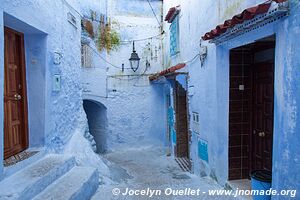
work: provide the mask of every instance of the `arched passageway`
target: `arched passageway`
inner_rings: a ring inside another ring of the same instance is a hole
[[[90,100],[83,100],[83,106],[87,116],[90,133],[92,134],[95,140],[97,149],[97,153],[104,153],[107,149],[107,111],[106,107],[102,104],[98,102]]]

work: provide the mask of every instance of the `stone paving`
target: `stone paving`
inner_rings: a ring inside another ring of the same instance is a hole
[[[172,157],[167,157],[165,151],[161,148],[146,148],[144,149],[134,149],[106,154],[104,157],[111,171],[111,178],[115,183],[105,183],[101,184],[97,192],[93,198],[93,200],[116,200],[139,199],[137,200],[146,199],[180,199],[184,200],[193,199],[239,199],[232,196],[208,196],[208,190],[217,189],[224,189],[209,178],[200,178],[185,171],[184,173]],[[126,193],[127,188],[130,190],[138,190],[142,194],[142,189],[145,195],[124,195],[121,193]],[[179,190],[184,190],[181,191],[191,195],[166,195],[165,192],[171,192],[171,188],[175,194]],[[196,190],[200,190],[199,195],[193,195],[192,190]],[[113,192],[119,195],[112,195]],[[151,194],[150,190],[152,190],[152,198]]]

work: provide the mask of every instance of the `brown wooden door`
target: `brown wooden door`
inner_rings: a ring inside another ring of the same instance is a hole
[[[5,60],[5,78],[4,101],[4,158],[7,158],[20,152],[24,150],[28,147],[28,137],[27,114],[27,108],[26,85],[25,58],[24,57],[24,37],[22,33],[19,33],[11,29],[5,27],[5,50],[4,54]]]
[[[188,130],[187,101],[187,93],[183,87],[176,81],[175,103],[176,115],[176,157],[182,157],[189,158],[189,141]]]
[[[259,169],[264,169],[272,171],[272,157],[273,135],[273,129],[274,107],[274,64],[267,63],[265,64],[258,64],[254,66],[253,73],[253,125],[252,148],[252,170]]]

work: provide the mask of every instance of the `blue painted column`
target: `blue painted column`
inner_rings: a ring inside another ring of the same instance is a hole
[[[300,150],[299,146],[300,140],[299,134],[300,128],[300,72],[299,68],[300,64],[299,54],[300,50],[299,32],[300,28],[299,1],[292,1],[291,6],[290,15],[288,19],[278,27],[276,60],[275,85],[275,107],[273,156],[273,173],[272,188],[279,190],[297,190],[297,195],[295,199],[299,199],[300,181]],[[272,200],[292,199],[291,198],[295,192],[289,196],[276,196],[272,197]]]

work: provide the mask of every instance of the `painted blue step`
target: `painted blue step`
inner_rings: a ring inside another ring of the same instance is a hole
[[[88,167],[75,167],[67,173],[52,184],[44,190],[44,191],[34,198],[34,200],[89,200],[95,193],[98,187],[99,183],[99,174],[97,169]]]
[[[30,200],[42,191],[59,178],[65,174],[72,169],[75,165],[75,157],[67,157],[59,155],[49,155],[27,167],[15,174],[0,182],[0,200]]]

